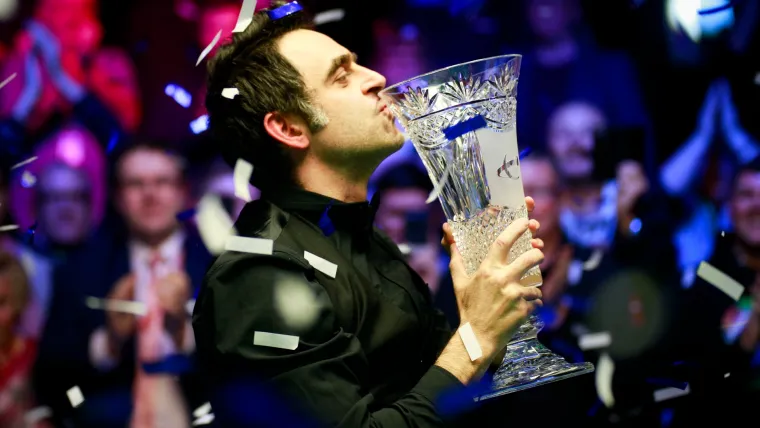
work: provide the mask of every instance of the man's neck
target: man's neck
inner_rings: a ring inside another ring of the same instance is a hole
[[[363,202],[367,200],[367,190],[370,174],[349,173],[331,168],[325,164],[317,161],[310,161],[305,159],[296,172],[296,177],[297,184],[305,190],[323,195],[340,201],[349,203],[354,202]]]
[[[577,42],[568,34],[538,45],[535,50],[536,56],[539,63],[546,67],[553,68],[563,66],[573,61],[577,56],[579,48]]]
[[[150,235],[146,234],[132,233],[132,238],[136,241],[151,248],[153,250],[157,249],[169,239],[178,229],[178,227],[175,227],[164,232]]]

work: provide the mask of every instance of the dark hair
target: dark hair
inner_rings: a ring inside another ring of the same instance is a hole
[[[185,159],[179,152],[175,150],[171,144],[165,142],[154,140],[144,140],[138,142],[122,146],[116,153],[112,159],[111,164],[111,184],[113,188],[118,188],[120,184],[120,170],[123,160],[129,155],[138,151],[151,151],[164,153],[174,158],[176,161],[182,180],[186,180],[187,176],[187,163]]]
[[[424,170],[412,162],[407,161],[399,164],[389,169],[375,180],[375,192],[379,204],[385,192],[392,189],[419,189],[429,193],[433,188],[433,184]]]
[[[276,20],[271,20],[266,12],[288,3],[283,1],[273,1],[270,9],[257,12],[249,26],[242,32],[233,34],[232,41],[222,46],[208,65],[209,76],[206,103],[209,119],[209,130],[219,146],[224,160],[232,166],[240,157],[255,166],[253,182],[258,188],[265,184],[292,180],[293,165],[282,144],[272,138],[264,128],[263,121],[266,113],[277,112],[300,115],[315,132],[326,124],[319,121],[319,110],[314,107],[312,96],[299,72],[278,50],[277,41],[286,34],[299,29],[312,28],[305,12],[298,12]],[[233,100],[220,96],[224,88],[236,88],[239,93]]]

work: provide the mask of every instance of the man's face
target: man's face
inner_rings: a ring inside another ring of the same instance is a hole
[[[380,207],[378,209],[375,222],[378,228],[382,230],[397,244],[406,243],[407,214],[426,211],[428,208],[426,202],[428,195],[424,190],[415,188],[399,188],[385,190]]]
[[[323,34],[307,30],[298,30],[286,34],[279,42],[280,53],[300,72],[308,88],[313,91],[316,105],[326,114],[329,124],[311,136],[311,150],[321,160],[339,168],[351,168],[370,173],[385,158],[402,147],[404,140],[403,135],[396,127],[390,111],[377,94],[386,84],[384,76],[357,64],[350,51]]]
[[[552,40],[564,35],[568,32],[575,13],[573,6],[569,0],[528,0],[528,22],[535,35],[541,39],[548,40]]]
[[[553,166],[549,161],[544,159],[534,160],[527,158],[521,162],[520,167],[525,195],[532,197],[535,201],[535,209],[530,216],[540,222],[542,234],[550,234],[556,232],[559,226],[558,222],[559,214],[558,191],[558,178]]]
[[[155,237],[167,234],[177,226],[176,214],[184,208],[186,197],[178,159],[167,153],[158,150],[138,149],[127,154],[117,167],[119,176],[120,188],[117,199],[117,205],[132,232],[147,237]]]
[[[135,131],[139,125],[141,118],[141,113],[138,84],[135,70],[130,58],[121,49],[102,49],[93,59],[89,74],[90,87],[97,96],[115,113],[123,127],[129,131]]]
[[[91,221],[91,192],[84,174],[70,167],[60,164],[48,168],[40,177],[37,187],[37,202],[39,227],[53,243],[61,245],[72,245],[80,243],[87,238]]]
[[[732,219],[735,231],[739,239],[748,245],[754,248],[760,248],[760,172],[746,171],[740,174],[736,181],[733,194],[730,203]]]
[[[596,108],[583,104],[573,104],[560,107],[550,120],[548,127],[548,147],[560,170],[560,175],[567,179],[589,179],[594,169],[593,152],[595,141],[595,134],[604,127],[604,118]]]

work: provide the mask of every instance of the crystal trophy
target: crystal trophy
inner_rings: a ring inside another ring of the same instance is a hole
[[[392,112],[405,128],[431,179],[438,187],[440,201],[469,274],[473,274],[481,264],[495,239],[513,220],[528,217],[520,171],[520,161],[516,133],[516,99],[521,55],[505,55],[456,65],[419,76],[384,89],[381,94],[387,101]],[[490,391],[478,398],[486,399],[594,371],[592,363],[570,363],[541,344],[536,337],[544,325],[538,317],[532,316],[519,329],[508,344],[504,359],[494,376]],[[514,245],[508,256],[508,263],[531,248],[531,234],[528,230]],[[540,269],[535,266],[520,279],[523,286],[541,286],[542,280]]]

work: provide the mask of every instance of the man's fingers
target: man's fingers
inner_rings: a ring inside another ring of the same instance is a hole
[[[522,298],[529,302],[538,300],[542,298],[542,290],[538,287],[521,287],[520,294]]]
[[[541,250],[534,248],[527,251],[515,259],[509,266],[509,267],[513,272],[521,277],[530,269],[535,266],[538,266],[544,259],[544,255]]]
[[[531,244],[532,248],[535,248],[540,250],[544,248],[544,243],[542,239],[538,238],[535,238],[531,240]]]
[[[528,213],[530,213],[534,210],[535,206],[535,202],[533,198],[529,196],[525,196],[525,201]]]
[[[540,224],[537,220],[533,219],[532,218],[529,222],[529,229],[531,230],[531,234],[535,237],[538,232],[540,228]]]
[[[500,234],[492,245],[486,257],[485,261],[495,266],[503,265],[506,261],[510,250],[516,240],[524,233],[528,230],[528,219],[518,219],[514,221]]]

